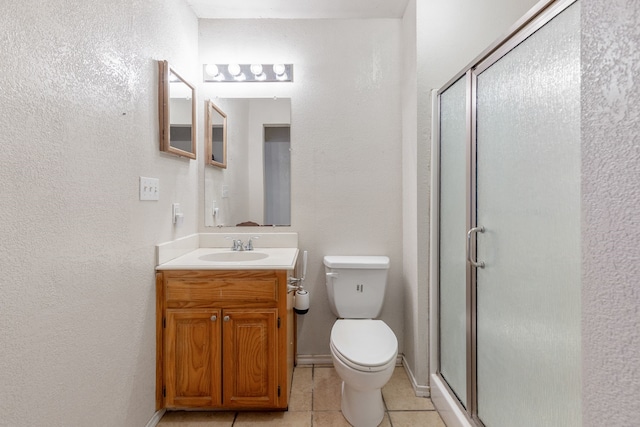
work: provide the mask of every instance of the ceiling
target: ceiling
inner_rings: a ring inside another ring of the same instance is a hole
[[[408,0],[186,0],[196,14],[198,18],[223,19],[254,19],[258,18],[281,19],[342,19],[359,18],[363,19],[370,18],[402,18]]]

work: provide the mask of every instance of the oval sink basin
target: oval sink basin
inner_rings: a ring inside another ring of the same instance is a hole
[[[216,262],[233,262],[254,261],[266,258],[270,255],[265,253],[250,251],[231,251],[229,252],[225,252],[213,253],[200,256],[199,259],[203,261]]]

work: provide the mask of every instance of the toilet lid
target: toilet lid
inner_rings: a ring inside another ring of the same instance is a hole
[[[362,319],[340,319],[335,322],[331,332],[331,346],[345,359],[354,364],[364,367],[373,367],[385,365],[397,356],[397,339],[392,330],[382,320]]]

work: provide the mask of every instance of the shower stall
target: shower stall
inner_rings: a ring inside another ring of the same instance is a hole
[[[580,409],[580,8],[579,1],[557,1],[540,4],[521,20],[510,36],[494,45],[434,95],[433,175],[435,187],[433,198],[431,384],[432,399],[448,424],[494,427],[530,426],[581,426]]]

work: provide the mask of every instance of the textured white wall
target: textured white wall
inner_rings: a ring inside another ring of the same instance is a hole
[[[418,225],[418,199],[427,195],[418,195],[417,182],[419,160],[417,154],[418,141],[417,136],[417,104],[418,100],[416,67],[417,63],[416,29],[417,25],[416,8],[416,0],[409,0],[402,23],[403,58],[402,79],[402,158],[403,165],[402,176],[403,216],[402,228],[403,240],[403,285],[405,342],[404,355],[409,366],[415,377],[414,381],[424,387],[427,383],[427,375],[421,370],[426,370],[427,344],[427,337],[426,333],[428,313],[426,309],[427,300],[420,301],[418,274],[419,265],[418,254],[419,241],[417,229]],[[422,305],[422,312],[418,307]]]
[[[200,20],[200,63],[256,62],[269,63],[294,63],[294,83],[202,84],[203,97],[290,97],[292,101],[292,225],[288,230],[300,232],[300,248],[310,251],[306,285],[311,293],[311,306],[309,314],[299,317],[299,333],[298,350],[300,354],[329,355],[329,332],[335,318],[328,305],[322,260],[323,255],[383,254],[392,258],[387,297],[381,317],[392,327],[399,339],[401,352],[403,339],[402,256],[401,110],[400,106],[401,20]]]
[[[3,2],[0,18],[0,51],[0,110],[2,161],[0,168],[0,293],[0,385],[0,424],[10,426],[144,426],[154,414],[155,360],[155,313],[154,244],[197,231],[197,163],[158,153],[157,59],[167,59],[191,80],[195,77],[197,54],[197,19],[182,1],[164,0],[91,2],[72,0]],[[138,176],[160,177],[160,202],[138,202]],[[170,202],[180,202],[186,215],[185,225],[175,231],[170,218]]]
[[[637,426],[640,418],[640,266],[640,247],[638,243],[638,229],[640,225],[640,31],[640,3],[636,1],[612,0],[582,0],[582,217],[583,254],[582,283],[583,420],[585,426]]]

